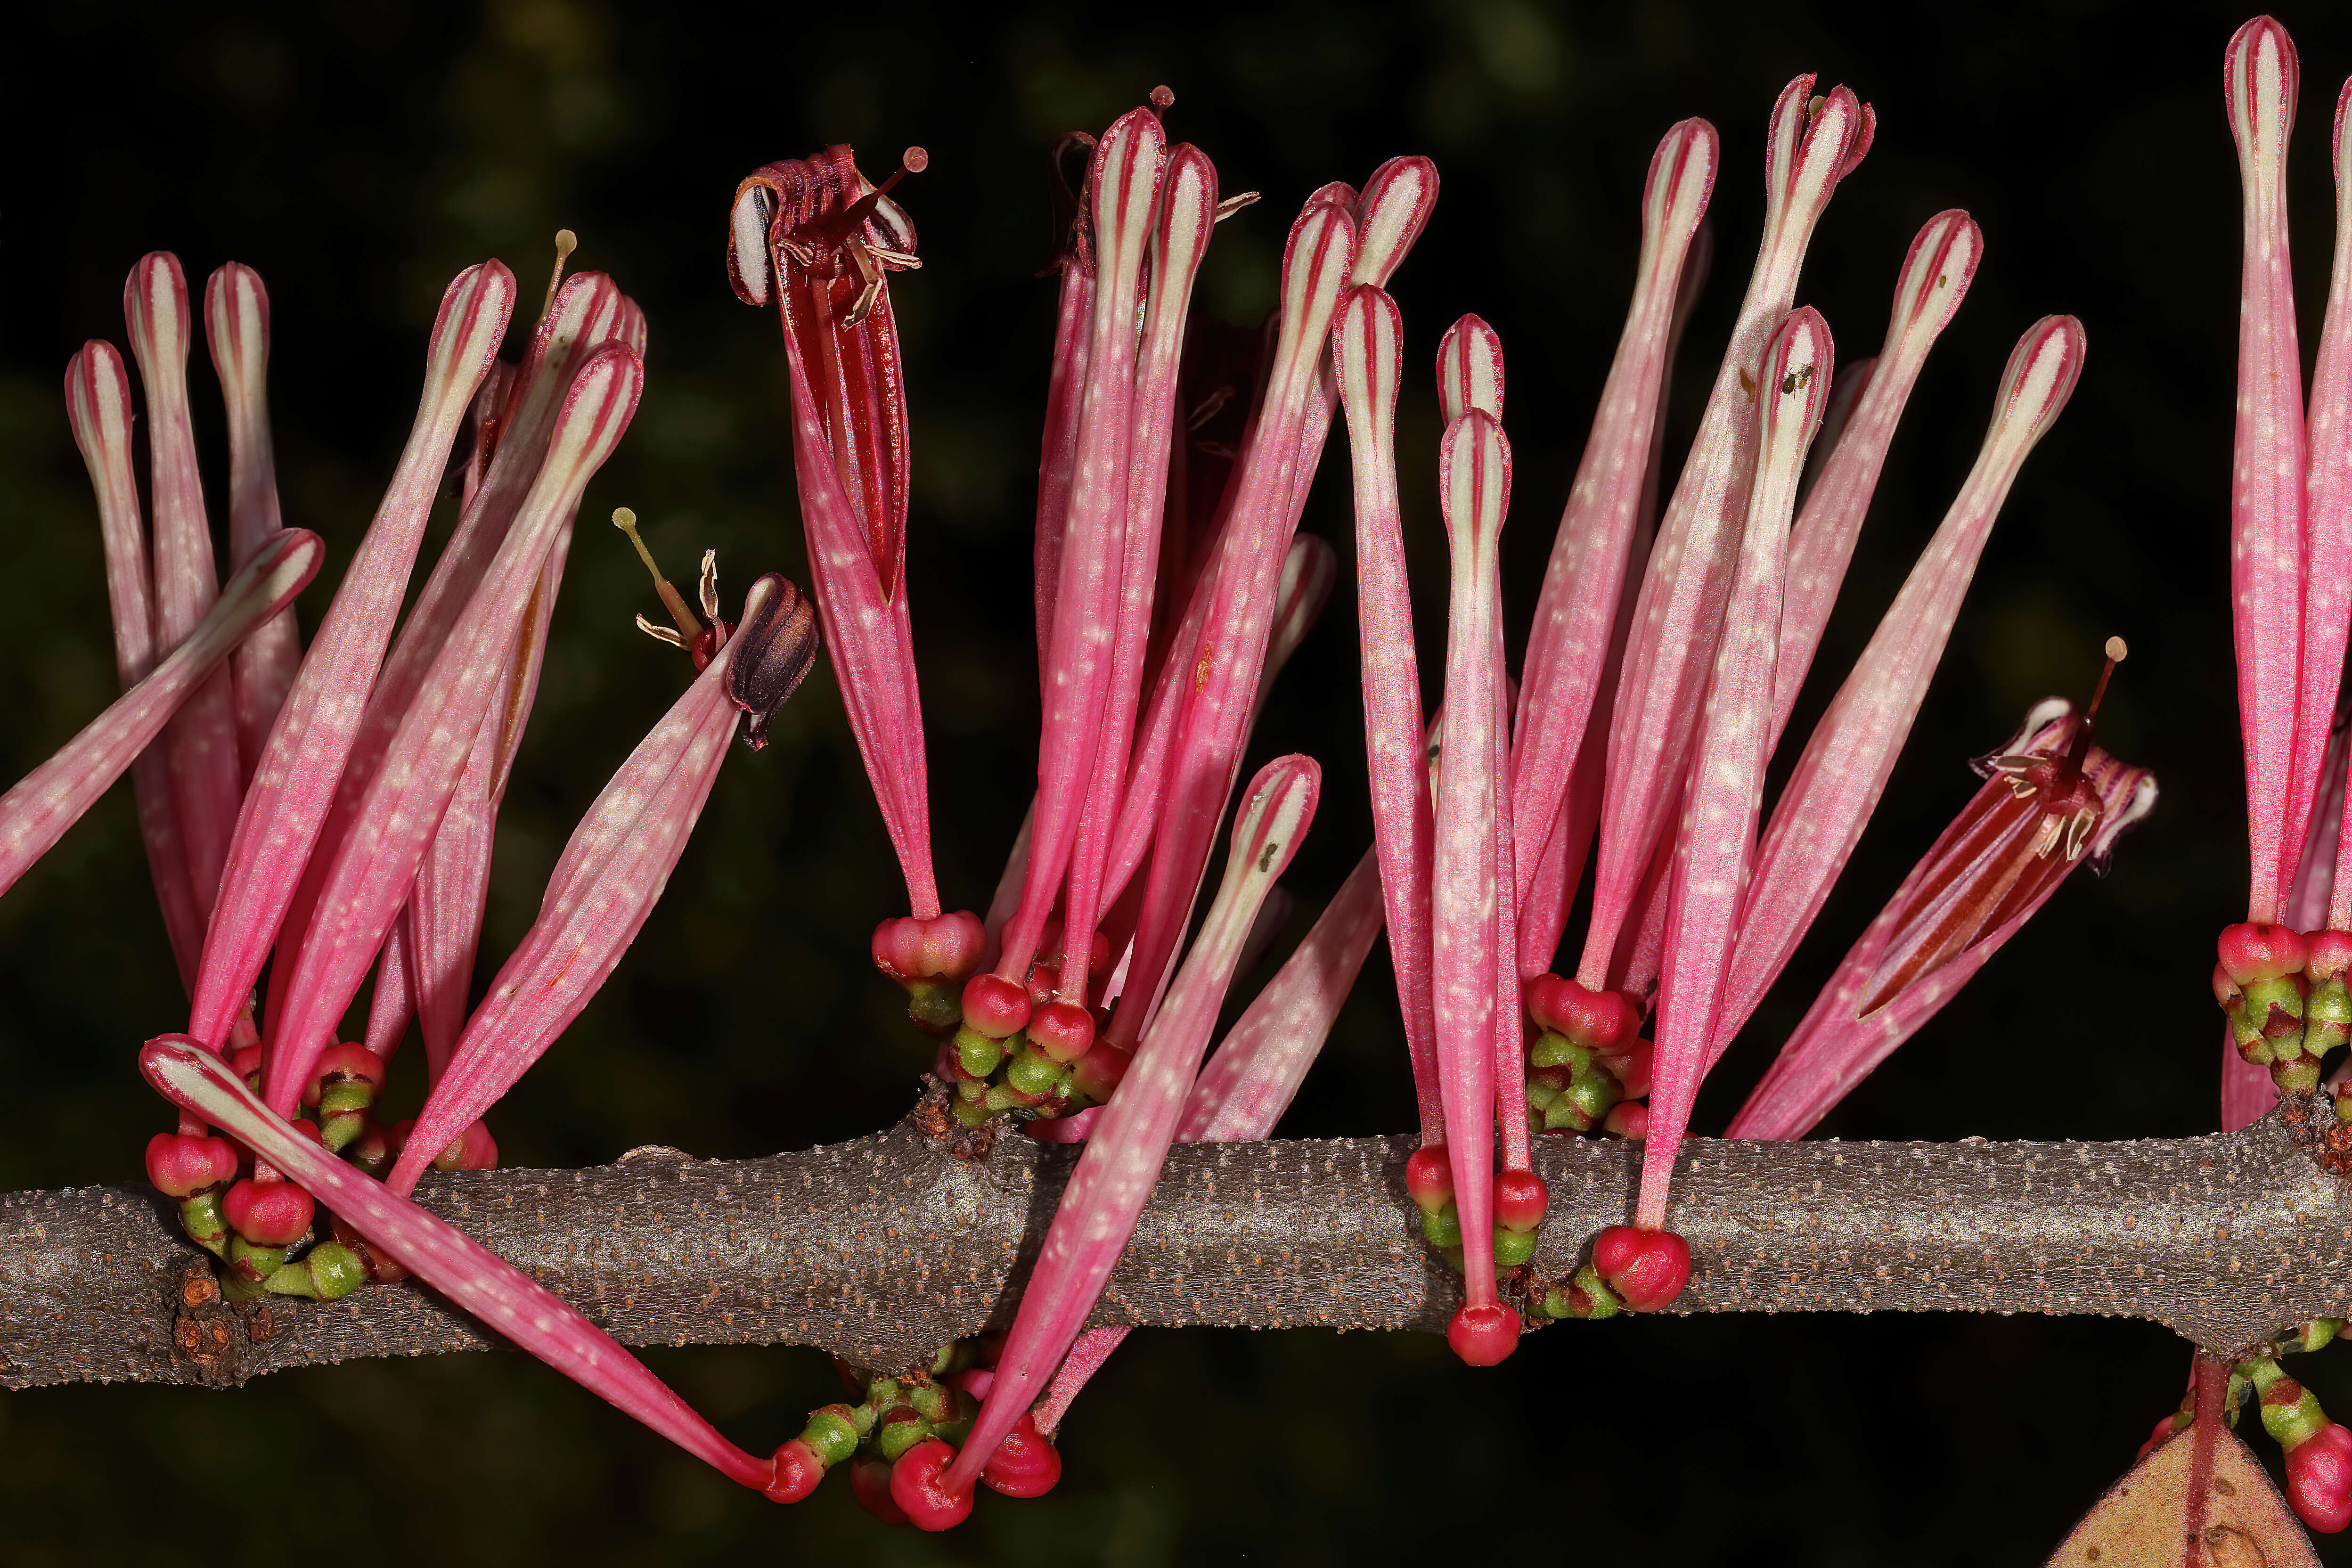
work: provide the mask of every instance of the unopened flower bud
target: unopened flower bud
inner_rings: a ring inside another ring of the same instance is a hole
[[[763,1489],[764,1495],[778,1503],[794,1503],[808,1496],[824,1478],[826,1467],[804,1440],[796,1437],[780,1447],[773,1455],[774,1475]]]
[[[1603,1131],[1612,1135],[1636,1141],[1645,1139],[1649,1114],[1647,1104],[1628,1100],[1612,1108],[1603,1121]]]
[[[1548,1204],[1548,1189],[1541,1177],[1528,1170],[1504,1170],[1496,1178],[1494,1193],[1495,1215],[1497,1226],[1515,1232],[1532,1233],[1541,1225]]]
[[[265,1288],[273,1293],[331,1301],[350,1294],[367,1279],[367,1269],[362,1260],[349,1249],[332,1240],[320,1243],[299,1259],[280,1265],[265,1281]]]
[[[944,1472],[954,1458],[954,1450],[943,1440],[929,1438],[905,1451],[892,1467],[889,1479],[889,1497],[908,1521],[919,1529],[935,1531],[950,1528],[969,1516],[973,1502],[971,1491],[952,1492],[944,1485]]]
[[[974,975],[965,985],[961,1001],[962,1020],[966,1026],[994,1039],[1003,1040],[1019,1032],[1027,1024],[1032,1009],[1029,994],[1024,985],[992,973]]]
[[[1405,1178],[1409,1194],[1424,1215],[1434,1213],[1454,1202],[1454,1193],[1449,1159],[1444,1144],[1430,1144],[1417,1150],[1407,1158]]]
[[[1073,1096],[1097,1104],[1107,1102],[1121,1080],[1132,1058],[1132,1052],[1108,1041],[1098,1041],[1072,1069],[1070,1086]]]
[[[1605,1228],[1594,1240],[1592,1255],[1593,1268],[1627,1307],[1637,1311],[1657,1311],[1673,1303],[1689,1280],[1692,1266],[1688,1244],[1674,1232],[1643,1230],[1621,1225]]]
[[[310,1194],[289,1182],[247,1177],[229,1186],[222,1200],[223,1215],[231,1227],[247,1242],[260,1247],[284,1247],[300,1239],[310,1230],[315,1207]]]
[[[151,1184],[166,1195],[184,1199],[207,1190],[222,1187],[236,1178],[238,1162],[236,1149],[226,1139],[211,1136],[163,1133],[152,1138],[145,1152],[146,1171]]]
[[[1517,1311],[1500,1303],[1480,1307],[1467,1306],[1459,1309],[1448,1324],[1447,1343],[1465,1364],[1488,1367],[1498,1363],[1515,1352],[1522,1328]]]
[[[1551,1318],[1596,1321],[1614,1316],[1622,1310],[1622,1302],[1589,1263],[1581,1267],[1568,1284],[1554,1287],[1543,1297],[1541,1310]]]
[[[1614,990],[1590,990],[1572,979],[1545,973],[1528,984],[1527,1012],[1540,1026],[1587,1050],[1611,1050],[1631,1037],[1639,1021],[1639,1013],[1626,995]]]
[[[982,1479],[992,1489],[1007,1496],[1026,1499],[1040,1496],[1050,1490],[1060,1479],[1062,1466],[1056,1448],[1036,1428],[1033,1414],[1024,1412],[984,1467]]]
[[[1053,1000],[1034,1009],[1025,1031],[1029,1042],[1057,1065],[1065,1066],[1076,1062],[1089,1051],[1095,1041],[1095,1022],[1085,1007]]]
[[[2288,1498],[2296,1513],[2310,1529],[2326,1533],[2340,1532],[2352,1523],[2352,1431],[2332,1422],[2285,1455]]]

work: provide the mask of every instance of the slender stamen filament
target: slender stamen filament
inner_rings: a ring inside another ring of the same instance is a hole
[[[631,508],[616,508],[612,516],[613,524],[628,538],[653,579],[655,589],[677,625],[677,636],[639,616],[636,620],[640,628],[658,640],[681,647],[688,646],[704,629],[677,589],[664,575],[639,534],[637,516]],[[707,613],[716,621],[715,552],[706,552],[703,563],[701,595]]]
[[[551,311],[563,277],[568,258],[577,247],[578,242],[575,232],[568,228],[560,228],[553,237],[555,258],[542,307],[541,320]]]
[[[2127,645],[2120,636],[2110,636],[2104,646],[2105,661],[2091,699],[2077,726],[2064,763],[2061,777],[2070,780],[2079,774],[2081,763],[2089,745],[2096,713],[2116,667],[2128,656]]]

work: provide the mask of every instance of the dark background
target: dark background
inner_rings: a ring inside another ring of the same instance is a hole
[[[1799,726],[1825,700],[1967,468],[2008,348],[2034,317],[2066,309],[2088,324],[2088,374],[2007,508],[1905,762],[1814,942],[1701,1100],[1698,1131],[1718,1129],[1844,945],[1974,784],[1962,760],[2000,742],[2034,698],[2087,690],[2106,633],[2134,647],[2101,721],[2106,744],[2161,774],[2164,799],[2103,883],[2082,878],[1827,1129],[1844,1137],[2179,1137],[2215,1125],[2211,932],[2241,909],[2245,868],[2224,553],[2239,200],[2217,69],[2238,9],[2073,1],[1995,9],[1466,0],[1374,10],[1308,0],[1225,15],[1209,7],[768,7],[740,15],[550,0],[462,7],[333,0],[297,9],[61,5],[19,11],[0,64],[0,772],[21,774],[106,702],[113,683],[94,517],[57,389],[76,344],[121,334],[119,281],[142,251],[174,248],[196,279],[231,257],[262,270],[276,308],[273,390],[287,515],[347,557],[407,428],[432,303],[458,267],[495,254],[535,293],[559,225],[647,309],[651,382],[634,432],[589,494],[588,518],[629,503],[676,576],[716,545],[733,596],[758,569],[802,573],[773,321],[737,305],[720,272],[728,198],[754,164],[850,140],[877,174],[905,142],[927,144],[932,166],[905,192],[927,266],[893,285],[909,364],[916,460],[909,572],[929,722],[940,880],[950,904],[984,905],[1034,765],[1027,539],[1052,310],[1042,148],[1172,85],[1171,127],[1267,203],[1220,230],[1202,288],[1208,310],[1247,321],[1270,304],[1282,234],[1306,192],[1406,150],[1434,154],[1446,182],[1433,226],[1395,283],[1418,363],[1458,312],[1484,312],[1507,345],[1517,481],[1507,588],[1523,623],[1623,310],[1648,153],[1673,119],[1701,112],[1724,131],[1717,275],[1684,358],[1670,439],[1685,440],[1755,243],[1763,115],[1790,74],[1850,82],[1881,114],[1878,142],[1822,224],[1799,297],[1829,316],[1847,360],[1874,352],[1905,246],[1930,213],[1963,205],[1985,227],[1986,261],[1911,406]],[[2146,1324],[1980,1317],[1633,1321],[1539,1333],[1500,1372],[1462,1369],[1433,1339],[1199,1331],[1137,1335],[1065,1426],[1066,1480],[1042,1502],[989,1501],[952,1537],[884,1532],[835,1484],[788,1513],[740,1492],[537,1365],[512,1355],[362,1364],[277,1376],[237,1394],[67,1387],[0,1399],[0,1557],[28,1565],[249,1550],[256,1532],[438,1563],[805,1560],[834,1552],[881,1563],[1392,1562],[1435,1552],[1670,1563],[2037,1563],[2179,1394],[2186,1347]],[[866,933],[904,902],[828,673],[815,678],[761,756],[731,760],[667,899],[611,986],[492,1122],[510,1163],[592,1163],[646,1142],[735,1156],[864,1132],[898,1114],[927,1055],[866,961]],[[183,1016],[127,797],[119,790],[0,905],[0,1185],[128,1181],[162,1113],[132,1071],[131,1047]],[[506,807],[483,975],[524,928],[572,821],[685,678],[628,620],[654,603],[622,542],[583,523],[530,736]],[[1303,926],[1367,842],[1349,582],[1276,694],[1258,746],[1319,755],[1336,782],[1292,877]],[[1407,1126],[1411,1101],[1383,961],[1377,957],[1286,1129],[1327,1135]],[[813,1352],[657,1353],[655,1366],[745,1444],[780,1442],[833,1387]],[[2352,18],[2314,4],[2289,14],[2307,73],[2293,190],[2307,363],[2326,287],[2328,110],[2352,59]],[[1403,414],[1409,522],[1425,627],[1442,615],[1444,552],[1431,501],[1434,405],[1416,384]],[[1307,522],[1347,550],[1344,445],[1336,441]],[[2337,1415],[2352,1415],[2352,1357],[2313,1369]],[[199,433],[217,456],[217,402],[198,354]]]

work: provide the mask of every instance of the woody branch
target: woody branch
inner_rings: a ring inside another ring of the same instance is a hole
[[[1690,1239],[1697,1268],[1675,1311],[1983,1311],[2125,1316],[2160,1322],[2210,1351],[2235,1352],[2305,1319],[2352,1314],[2352,1196],[2297,1143],[2294,1105],[2231,1135],[2119,1142],[1774,1142],[1688,1140],[1679,1159],[1674,1223]],[[632,1344],[796,1343],[880,1368],[910,1364],[950,1340],[1007,1322],[1075,1152],[1008,1136],[977,1162],[949,1155],[911,1117],[890,1130],[846,1142],[750,1161],[698,1161],[670,1150],[640,1150],[615,1164],[574,1172],[515,1169],[428,1177],[416,1194]],[[175,1235],[160,1200],[141,1189],[99,1186],[0,1195],[0,1386],[15,1389],[87,1380],[226,1386],[290,1366],[491,1348],[498,1338],[415,1284],[369,1289],[332,1304],[281,1300],[238,1310],[219,1300],[205,1258]],[[1459,1301],[1460,1281],[1431,1262],[1413,1230],[1402,1169],[1415,1140],[1394,1136],[1179,1147],[1090,1321],[1097,1323],[1441,1331]],[[1548,1282],[1574,1269],[1574,1241],[1623,1217],[1639,1177],[1638,1145],[1543,1139],[1537,1161],[1555,1206],[1530,1276]]]

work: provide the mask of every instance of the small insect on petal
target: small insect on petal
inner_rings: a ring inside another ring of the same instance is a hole
[[[792,697],[811,669],[821,640],[814,606],[793,583],[774,576],[772,593],[746,599],[749,615],[734,634],[730,666],[726,678],[728,698],[750,715],[744,726],[744,742],[753,752],[765,747],[768,729],[776,711]]]

